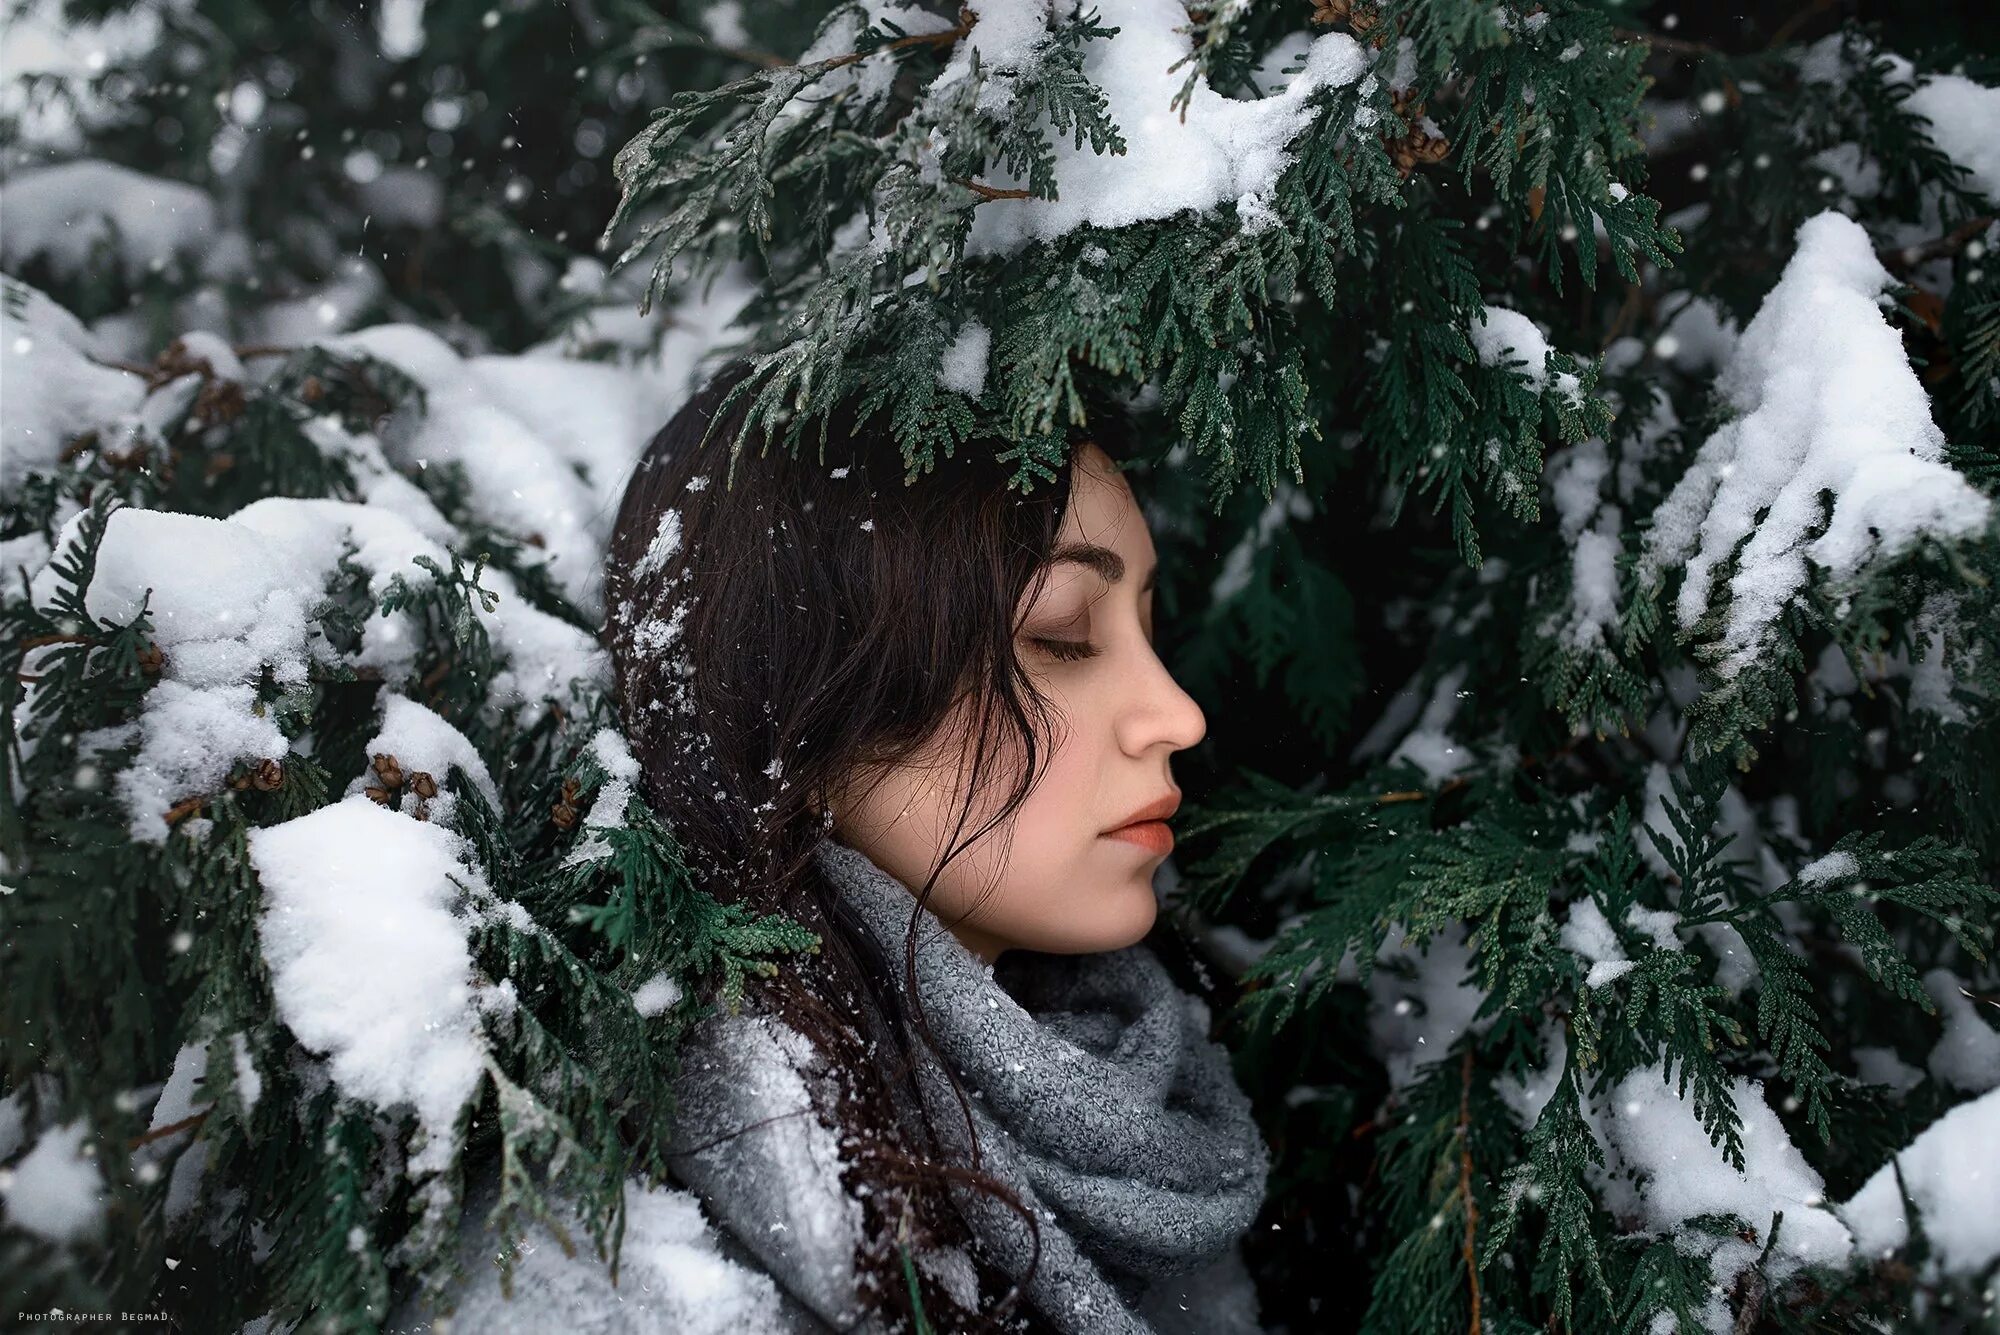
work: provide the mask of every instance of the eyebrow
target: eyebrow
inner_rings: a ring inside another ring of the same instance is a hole
[[[1057,546],[1050,559],[1052,564],[1073,562],[1085,565],[1110,583],[1119,583],[1124,577],[1126,569],[1124,559],[1113,550],[1098,544],[1070,542]],[[1154,588],[1158,575],[1158,562],[1154,563],[1140,589],[1142,593]]]

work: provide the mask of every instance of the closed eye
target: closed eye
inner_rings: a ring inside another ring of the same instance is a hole
[[[1032,642],[1057,658],[1066,661],[1076,661],[1093,657],[1100,651],[1087,641],[1076,641],[1039,637],[1032,637]]]

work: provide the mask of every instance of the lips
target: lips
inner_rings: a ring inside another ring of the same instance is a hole
[[[1104,837],[1132,843],[1155,855],[1164,855],[1173,851],[1174,837],[1170,828],[1164,821],[1152,820],[1127,824],[1106,833]]]
[[[1180,791],[1175,789],[1148,803],[1134,812],[1121,824],[1103,832],[1104,837],[1130,842],[1160,856],[1172,851],[1175,839],[1165,820],[1177,810],[1180,803]]]
[[[1105,833],[1136,823],[1162,821],[1172,816],[1182,801],[1180,790],[1176,787],[1129,813],[1125,818]]]

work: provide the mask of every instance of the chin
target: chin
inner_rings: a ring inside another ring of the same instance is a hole
[[[1149,882],[1141,887],[1143,894],[1133,896],[1133,901],[1128,910],[1123,901],[1125,896],[1119,896],[1119,915],[1105,923],[1099,933],[1100,942],[1089,948],[1096,951],[1107,951],[1125,948],[1143,940],[1153,926],[1158,914],[1158,904]]]

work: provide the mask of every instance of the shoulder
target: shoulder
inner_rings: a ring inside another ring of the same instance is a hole
[[[693,1027],[682,1043],[675,1095],[672,1171],[696,1192],[725,1231],[790,1293],[836,1330],[862,1326],[853,1258],[865,1228],[861,1204],[843,1188],[838,1135],[820,1120],[805,1081],[814,1053],[808,1040],[777,1017],[748,1004],[740,1013],[715,1013]]]
[[[555,1237],[537,1224],[505,1251],[487,1219],[498,1196],[498,1173],[488,1170],[468,1193],[457,1257],[459,1271],[436,1304],[427,1304],[414,1293],[404,1295],[382,1328],[391,1335],[428,1335],[450,1329],[522,1335],[559,1330],[585,1335],[818,1335],[828,1329],[788,1295],[726,1232],[713,1226],[693,1192],[629,1181],[625,1193],[626,1220],[616,1284],[586,1237],[572,1230],[575,1253],[567,1255]],[[503,1263],[511,1266],[511,1293],[502,1291]]]

